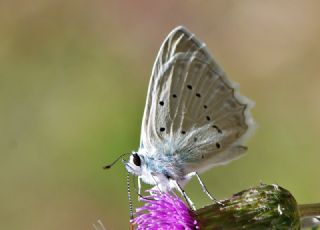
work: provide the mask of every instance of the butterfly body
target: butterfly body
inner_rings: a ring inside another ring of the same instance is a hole
[[[166,38],[160,49],[153,68],[142,125],[140,147],[138,151],[131,154],[130,159],[126,164],[126,169],[131,173],[136,175],[146,183],[155,185],[161,190],[170,190],[178,185],[183,186],[194,173],[200,173],[212,167],[225,164],[242,156],[246,149],[242,144],[247,137],[251,134],[254,127],[253,120],[249,110],[252,104],[249,100],[238,93],[238,86],[228,80],[220,67],[209,54],[204,43],[202,43],[184,27],[177,27]]]

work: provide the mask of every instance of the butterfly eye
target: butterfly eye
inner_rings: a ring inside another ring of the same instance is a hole
[[[141,160],[138,154],[134,153],[133,156],[133,163],[137,166],[141,166]]]

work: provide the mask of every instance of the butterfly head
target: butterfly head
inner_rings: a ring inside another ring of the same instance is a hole
[[[144,163],[144,158],[136,152],[132,152],[132,154],[131,154],[128,162],[125,162],[125,166],[128,172],[129,172],[133,174],[138,176],[141,175],[143,170],[142,167]]]

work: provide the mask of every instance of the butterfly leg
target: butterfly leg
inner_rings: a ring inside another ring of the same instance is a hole
[[[190,209],[192,210],[196,210],[195,206],[193,202],[191,200],[187,195],[180,185],[179,185],[177,181],[173,180],[172,181],[175,185],[175,186],[177,189],[182,195],[187,202]]]
[[[187,176],[193,177],[191,176],[196,176],[200,184],[203,191],[210,199],[216,203],[221,204],[222,204],[222,203],[218,201],[215,197],[211,195],[209,191],[208,191],[206,187],[202,181],[198,173],[197,172],[193,172],[191,173]]]
[[[141,193],[141,177],[139,176],[137,177],[138,185],[138,190],[136,190],[138,197],[142,199],[148,200],[148,198],[144,197]],[[152,193],[153,188],[152,190],[151,188],[150,193]]]
[[[141,192],[141,177],[139,176],[137,177],[138,185],[138,193],[140,196]]]
[[[138,176],[137,178],[138,186],[138,190],[136,190],[137,194],[139,198],[146,199],[142,194],[141,196],[141,176]]]

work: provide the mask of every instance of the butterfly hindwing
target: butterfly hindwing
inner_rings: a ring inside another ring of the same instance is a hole
[[[170,154],[177,154],[181,160],[195,168],[208,164],[221,163],[232,159],[232,154],[236,155],[245,151],[240,145],[242,140],[253,126],[252,119],[249,110],[250,101],[237,93],[237,87],[227,79],[222,70],[208,52],[205,45],[199,41],[183,27],[178,27],[169,34],[161,47],[153,68],[142,125],[141,144],[151,155],[158,147],[170,145]],[[155,151],[163,154],[163,150]]]

